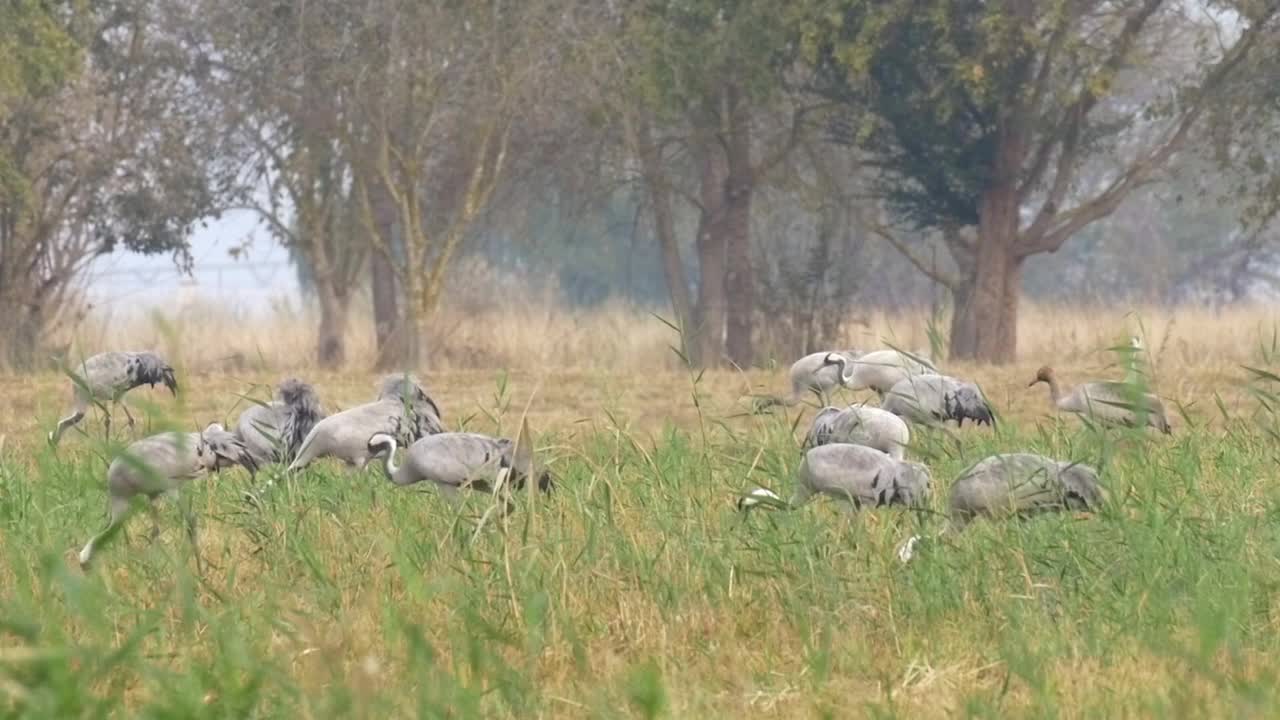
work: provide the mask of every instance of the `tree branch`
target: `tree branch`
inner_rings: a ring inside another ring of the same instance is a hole
[[[1247,28],[1230,52],[1214,66],[1199,85],[1180,120],[1175,124],[1169,137],[1140,159],[1099,194],[1070,211],[1059,213],[1050,206],[1056,191],[1066,192],[1060,185],[1069,183],[1071,179],[1055,178],[1055,187],[1032,228],[1022,235],[1015,249],[1020,258],[1043,252],[1054,252],[1072,235],[1089,224],[1113,212],[1130,192],[1148,182],[1150,174],[1161,166],[1185,144],[1191,130],[1204,113],[1226,79],[1243,61],[1257,42],[1267,24],[1280,10],[1280,3],[1272,2],[1270,7]],[[1088,89],[1078,102],[1081,109],[1090,108],[1096,100],[1086,100],[1093,95]],[[1126,21],[1126,31],[1135,26],[1135,16]],[[1157,0],[1147,0],[1144,9],[1158,4]],[[1060,157],[1059,171],[1066,169]],[[1062,153],[1069,149],[1065,144]]]
[[[939,270],[909,246],[899,240],[888,227],[878,222],[870,221],[864,221],[864,227],[882,238],[901,254],[924,275],[953,291],[961,285],[961,280],[957,277]]]

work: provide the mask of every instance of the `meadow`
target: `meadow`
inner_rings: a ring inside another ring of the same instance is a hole
[[[1265,309],[1218,313],[1145,308],[1133,316],[1102,308],[1026,308],[1019,363],[1006,367],[942,366],[980,383],[1000,414],[999,427],[918,432],[908,453],[930,465],[935,481],[931,510],[851,513],[821,499],[796,512],[736,512],[737,496],[758,484],[787,495],[812,407],[754,417],[746,412],[751,394],[782,391],[792,354],[778,348],[779,368],[695,373],[681,367],[664,324],[634,308],[616,307],[568,318],[532,304],[443,334],[423,379],[451,427],[510,434],[526,416],[560,486],[553,495],[524,497],[506,523],[471,535],[490,499],[476,493],[457,510],[429,488],[395,488],[372,466],[359,474],[324,462],[264,495],[260,506],[242,500],[250,478],[240,469],[189,484],[185,497],[200,518],[201,575],[176,508],[164,507],[161,537],[149,543],[144,513],[101,549],[88,573],[77,567],[74,552],[105,522],[104,468],[122,437],[106,441],[95,417],[51,452],[43,438],[67,403],[69,380],[53,371],[0,379],[0,713],[25,717],[762,717],[1275,717],[1280,711],[1280,429],[1275,326]],[[252,323],[199,306],[170,316],[171,334],[144,320],[82,328],[76,348],[155,347],[175,357],[184,391],[175,400],[159,390],[135,390],[131,404],[148,415],[134,434],[234,419],[248,395],[264,399],[282,375],[299,374],[314,382],[330,410],[367,400],[376,378],[357,335],[348,372],[320,372],[305,365],[306,324],[287,315]],[[907,535],[941,529],[947,488],[960,471],[988,454],[1019,449],[1099,467],[1111,501],[1098,514],[976,524],[959,536],[930,545],[904,566],[893,551]],[[1054,363],[1066,383],[1121,375],[1110,347],[1139,327],[1148,338],[1155,387],[1173,411],[1173,435],[1093,428],[1051,415],[1045,387],[1026,388],[1039,364]],[[850,320],[843,346],[930,347],[926,316],[876,314]]]

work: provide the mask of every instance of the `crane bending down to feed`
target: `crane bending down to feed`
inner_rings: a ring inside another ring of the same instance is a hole
[[[834,443],[846,443],[866,446],[882,451],[897,460],[904,460],[905,450],[910,440],[909,428],[903,419],[883,409],[858,405],[850,405],[846,408],[826,407],[816,415],[803,446],[806,450],[817,446]]]
[[[303,468],[316,459],[328,456],[338,457],[352,467],[363,468],[370,458],[369,438],[381,432],[395,437],[401,445],[407,445],[423,437],[444,431],[439,410],[414,377],[403,374],[392,374],[382,379],[377,400],[329,416],[317,422],[305,439],[297,456],[287,468],[291,472]]]
[[[978,424],[995,425],[995,417],[990,405],[976,384],[941,375],[923,375],[899,381],[885,396],[882,405],[885,410],[910,421],[919,423],[942,422],[953,419],[961,426],[966,418]]]
[[[796,487],[786,507],[792,509],[801,507],[817,494],[824,494],[847,503],[855,510],[865,506],[878,507],[892,505],[915,507],[922,506],[929,496],[931,479],[928,468],[921,464],[896,460],[885,453],[866,446],[843,443],[819,445],[807,451],[796,473]],[[744,510],[766,503],[778,505],[780,497],[765,488],[758,488],[738,500],[738,508]]]
[[[842,385],[852,390],[872,389],[882,398],[900,381],[918,376],[936,375],[938,371],[927,359],[920,355],[893,350],[881,350],[865,354],[851,362],[840,354],[829,353],[823,363],[834,365],[839,369],[840,380]]]
[[[784,397],[764,397],[759,400],[756,407],[758,412],[776,405],[793,406],[801,402],[807,393],[814,393],[824,405],[828,402],[831,394],[843,385],[841,371],[834,361],[828,361],[828,357],[837,356],[844,358],[847,364],[854,361],[863,353],[855,349],[837,351],[824,351],[809,354],[796,361],[789,370],[790,394]]]
[[[1121,382],[1091,382],[1080,385],[1065,393],[1060,389],[1055,372],[1051,367],[1045,366],[1040,368],[1034,380],[1029,383],[1028,388],[1044,381],[1049,387],[1050,399],[1056,409],[1088,417],[1106,424],[1135,427],[1140,424],[1157,429],[1166,434],[1170,434],[1171,430],[1163,403],[1155,394],[1143,392],[1140,386]]]
[[[260,466],[275,462],[290,463],[294,459],[310,431],[325,415],[313,386],[297,378],[288,378],[278,385],[275,400],[268,404],[254,405],[243,411],[238,419],[235,432]]]
[[[110,463],[107,473],[107,483],[109,495],[108,526],[88,541],[79,554],[79,561],[82,566],[88,565],[97,543],[123,521],[133,497],[144,494],[150,499],[149,510],[153,519],[153,538],[159,533],[154,502],[159,496],[176,491],[186,482],[207,473],[240,464],[252,473],[257,469],[252,456],[239,439],[216,423],[208,426],[204,431],[188,433],[170,432],[148,437],[133,443]],[[194,519],[188,514],[186,518],[188,531],[194,544]]]
[[[949,501],[949,522],[939,535],[961,530],[976,517],[983,516],[994,519],[1009,517],[1023,517],[1053,511],[1097,511],[1105,501],[1107,495],[1099,482],[1097,472],[1087,465],[1056,460],[1031,453],[1013,453],[989,456],[962,473],[952,486]],[[899,547],[899,557],[904,562],[910,560],[922,538],[915,534]]]
[[[144,384],[153,387],[157,384],[163,384],[176,396],[178,386],[173,368],[159,355],[149,352],[126,352],[115,351],[96,354],[83,361],[78,368],[67,368],[66,373],[72,377],[73,405],[71,413],[58,421],[56,428],[48,434],[49,443],[56,446],[65,430],[81,421],[92,402],[109,402],[106,412],[106,433],[110,435],[111,413],[117,403],[123,408],[130,428],[134,427],[135,421],[123,399],[125,393]]]
[[[407,447],[402,463],[396,464],[397,439],[392,434],[378,433],[368,439],[369,456],[383,458],[383,471],[390,481],[401,486],[429,481],[451,500],[456,500],[459,490],[469,489],[481,492],[503,491],[504,496],[512,489],[523,489],[529,478],[536,477],[539,491],[549,492],[555,487],[549,472],[536,466],[531,439],[526,426],[522,425],[518,441],[469,432],[446,432],[423,437]]]

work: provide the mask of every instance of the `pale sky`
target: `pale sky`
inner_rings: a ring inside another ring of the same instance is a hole
[[[290,264],[287,251],[277,243],[249,211],[241,211],[228,214],[194,233],[190,242],[195,260],[192,278],[180,274],[169,255],[146,256],[120,251],[98,258],[91,267],[85,281],[89,297],[97,307],[109,306],[117,314],[169,304],[192,295],[249,310],[267,309],[272,298],[285,297],[296,301],[299,290],[296,273]],[[246,253],[234,260],[228,253],[229,249],[242,245],[248,237],[252,241]]]

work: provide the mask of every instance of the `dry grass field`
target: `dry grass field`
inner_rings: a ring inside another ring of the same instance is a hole
[[[747,395],[782,392],[792,353],[778,350],[779,368],[694,374],[680,368],[664,324],[632,308],[614,307],[574,316],[526,304],[443,316],[431,370],[419,373],[451,426],[510,434],[525,411],[560,485],[556,494],[523,500],[504,526],[471,532],[490,500],[477,494],[456,511],[428,488],[394,488],[372,466],[359,474],[322,462],[248,505],[241,497],[251,481],[241,469],[189,484],[186,497],[201,519],[199,550],[208,567],[199,575],[177,510],[165,509],[161,538],[149,543],[142,516],[102,548],[88,574],[78,568],[74,552],[104,522],[106,461],[118,447],[92,415],[54,454],[42,439],[69,400],[68,379],[56,373],[0,377],[0,705],[6,715],[37,717],[673,717],[1275,717],[1280,708],[1280,422],[1267,408],[1277,387],[1245,366],[1276,370],[1275,319],[1266,312],[1027,308],[1018,364],[997,368],[942,363],[948,372],[979,381],[1001,416],[999,428],[917,432],[911,451],[934,471],[933,513],[849,512],[819,500],[797,512],[736,513],[736,496],[758,483],[786,495],[812,408],[751,417]],[[311,320],[288,312],[253,322],[197,307],[174,312],[167,331],[144,319],[81,327],[72,352],[154,347],[174,357],[184,391],[176,400],[158,390],[135,390],[131,404],[149,416],[135,434],[236,418],[246,394],[265,399],[271,384],[291,373],[315,382],[329,410],[365,401],[375,383],[368,340],[353,333],[349,372],[308,370]],[[1095,517],[1047,516],[1020,522],[982,523],[900,565],[893,550],[907,534],[937,530],[950,481],[986,454],[1026,449],[1098,466],[1111,500]],[[1053,363],[1067,383],[1122,375],[1109,348],[1141,326],[1148,341],[1156,388],[1173,409],[1173,436],[1093,429],[1050,415],[1045,387],[1026,388],[1038,365]],[[850,319],[843,346],[928,348],[927,317],[875,315]]]

